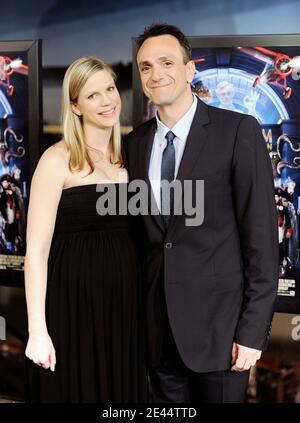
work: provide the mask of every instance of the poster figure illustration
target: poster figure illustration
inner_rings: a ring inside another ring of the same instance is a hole
[[[197,69],[193,84],[195,93],[208,104],[254,116],[260,124],[263,136],[267,145],[273,169],[274,185],[274,193],[278,217],[278,234],[279,256],[278,271],[279,279],[276,311],[300,312],[300,153],[300,48],[292,47],[273,47],[268,48],[258,47],[218,48],[193,49],[193,55]]]
[[[274,183],[274,193],[278,216],[278,241],[280,257],[278,265],[279,280],[276,311],[300,313],[300,152],[300,46],[268,47],[258,46],[250,47],[195,47],[195,44],[201,46],[201,36],[197,42],[193,40],[192,54],[196,69],[192,85],[194,93],[205,102],[210,105],[254,116],[259,122],[270,156],[273,169]],[[144,120],[153,117],[155,113],[154,105],[146,101],[143,108]]]
[[[28,148],[28,69],[26,62],[26,54],[5,53],[0,51],[0,269],[11,268],[15,270],[23,270],[23,262],[21,258],[25,253],[25,243],[27,200],[27,192],[29,173],[27,160]]]

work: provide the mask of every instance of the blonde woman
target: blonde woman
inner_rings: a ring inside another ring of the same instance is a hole
[[[25,264],[25,280],[29,333],[26,355],[30,360],[29,373],[29,401],[51,402],[142,402],[146,400],[146,381],[144,355],[144,334],[141,307],[141,286],[139,262],[134,241],[131,215],[99,215],[96,210],[96,202],[101,194],[96,191],[97,184],[108,183],[115,185],[117,191],[128,182],[128,174],[123,165],[121,153],[119,120],[121,101],[115,82],[115,74],[109,66],[96,57],[83,57],[71,64],[64,77],[62,110],[63,120],[63,139],[45,152],[39,162],[32,180],[27,229],[27,248]]]

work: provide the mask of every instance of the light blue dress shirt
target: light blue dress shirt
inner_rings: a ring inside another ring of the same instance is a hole
[[[174,138],[175,154],[175,178],[176,178],[183,154],[185,148],[186,142],[197,107],[197,99],[193,93],[194,100],[191,106],[184,116],[171,128],[169,128],[160,121],[157,113],[156,112],[157,129],[154,138],[150,160],[148,174],[155,201],[160,212],[161,210],[160,187],[161,183],[161,165],[163,152],[167,143],[165,136],[171,130],[176,137]]]

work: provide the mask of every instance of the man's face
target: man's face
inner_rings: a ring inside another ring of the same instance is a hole
[[[195,66],[193,61],[189,61],[188,63],[184,64],[184,51],[176,38],[170,35],[163,35],[149,38],[143,43],[138,52],[137,57],[137,63],[140,74],[143,90],[146,96],[158,106],[166,106],[173,105],[180,102],[185,96],[191,96],[191,90],[190,84],[193,78],[195,71]]]

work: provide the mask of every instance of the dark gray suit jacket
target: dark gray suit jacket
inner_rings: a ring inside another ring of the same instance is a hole
[[[232,342],[259,349],[266,347],[276,294],[278,277],[278,255],[277,220],[271,164],[258,122],[251,116],[211,107],[199,100],[178,173],[177,180],[204,180],[204,220],[201,226],[185,226],[185,215],[172,217],[166,231],[160,216],[143,216],[145,235],[146,314],[147,314],[150,365],[158,363],[165,322],[168,318],[180,355],[187,366],[198,373],[230,368]],[[123,140],[125,163],[131,179],[144,179],[150,185],[148,174],[151,151],[156,128],[156,119],[151,119],[134,130]]]

